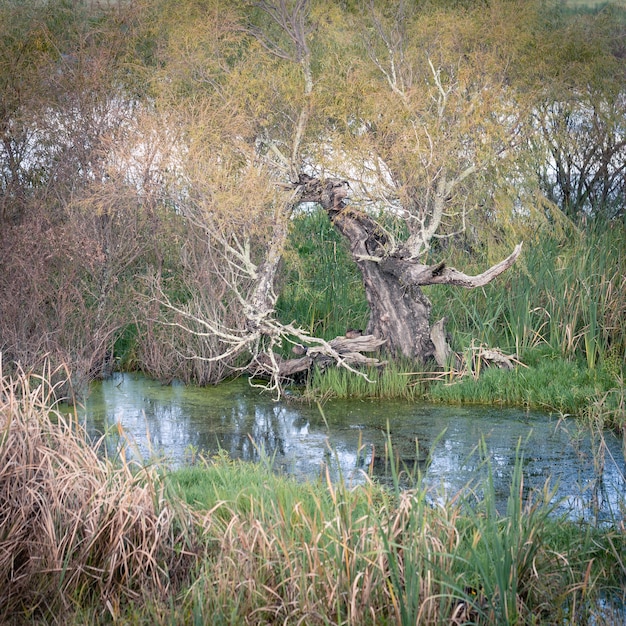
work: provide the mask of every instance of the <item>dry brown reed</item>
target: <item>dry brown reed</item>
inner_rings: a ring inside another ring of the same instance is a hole
[[[455,526],[459,509],[451,506],[443,515],[426,507],[420,494],[410,490],[397,497],[382,494],[382,501],[365,503],[359,495],[329,483],[325,494],[318,489],[313,506],[298,499],[259,504],[260,498],[251,498],[249,507],[222,501],[203,515],[205,533],[215,538],[214,559],[205,562],[190,591],[191,613],[212,616],[214,623],[228,623],[233,614],[246,617],[246,624],[361,624],[449,623],[449,617],[459,612],[459,594],[441,584],[441,573],[450,569],[449,555],[455,551],[460,538]]]
[[[182,516],[166,503],[153,469],[133,466],[125,462],[113,464],[100,456],[76,421],[50,409],[54,404],[54,390],[43,377],[29,376],[23,372],[13,377],[3,376],[0,359],[0,622],[25,622],[34,619],[57,622],[78,598],[87,604],[95,602],[114,620],[125,603],[139,599],[145,592],[160,598],[171,592],[181,568],[187,567],[192,556],[185,549],[185,530],[181,525]]]
[[[564,623],[562,609],[577,615],[593,606],[593,598],[580,610],[571,603],[595,561],[582,554],[578,571],[546,543],[546,509],[527,510],[516,500],[503,519],[493,511],[468,512],[460,499],[441,506],[428,504],[425,489],[349,489],[341,483],[299,485],[276,477],[270,470],[221,458],[207,460],[199,476],[210,498],[195,509],[179,500],[175,472],[164,477],[154,469],[127,462],[123,456],[114,463],[101,456],[76,421],[55,409],[55,387],[46,382],[56,377],[27,375],[3,376],[0,358],[0,623],[86,623],[337,624],[341,625],[503,623],[503,601],[509,601],[518,623],[535,623],[545,617]],[[621,535],[610,545],[617,556],[622,548]]]

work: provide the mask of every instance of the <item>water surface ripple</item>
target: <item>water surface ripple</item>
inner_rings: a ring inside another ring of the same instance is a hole
[[[380,481],[390,480],[385,451],[388,435],[402,468],[412,471],[426,468],[425,460],[430,451],[431,461],[424,477],[434,500],[453,496],[469,484],[475,487],[486,473],[476,446],[484,439],[488,451],[499,501],[505,503],[519,442],[524,455],[524,488],[541,490],[547,479],[557,489],[558,511],[590,521],[624,519],[623,503],[626,497],[626,466],[621,442],[609,432],[600,439],[581,429],[575,420],[559,420],[544,413],[508,408],[439,405],[390,401],[332,401],[323,406],[323,416],[318,408],[293,401],[276,401],[241,380],[205,389],[175,384],[167,387],[137,374],[117,374],[110,379],[94,385],[82,413],[91,436],[111,432],[106,444],[110,454],[115,454],[120,444],[119,431],[133,444],[125,448],[146,459],[156,456],[175,466],[189,461],[196,452],[212,455],[223,449],[233,458],[256,462],[269,455],[279,470],[303,479],[314,479],[327,470],[334,481],[341,476],[350,484],[362,483],[368,474]]]

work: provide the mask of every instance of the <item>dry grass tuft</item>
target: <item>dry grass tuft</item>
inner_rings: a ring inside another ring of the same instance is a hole
[[[0,359],[0,623],[132,623],[359,624],[566,623],[581,623],[598,612],[603,591],[623,594],[623,531],[608,534],[603,551],[599,533],[583,539],[579,529],[549,522],[552,497],[548,490],[535,501],[524,495],[520,461],[516,470],[505,515],[496,512],[493,480],[485,481],[483,503],[470,507],[461,499],[433,507],[422,487],[403,491],[395,476],[395,489],[380,489],[373,485],[355,490],[331,482],[300,485],[273,475],[269,467],[237,463],[220,455],[187,475],[186,485],[194,484],[194,508],[183,503],[175,472],[164,478],[154,469],[103,459],[76,422],[49,408],[55,405],[51,371],[43,378],[22,373],[14,377],[3,376]],[[605,612],[623,619],[622,604]]]
[[[124,603],[137,600],[145,593],[162,597],[170,591],[181,569],[188,567],[194,555],[183,549],[186,531],[179,516],[165,500],[153,469],[130,466],[126,463],[114,465],[98,455],[97,448],[89,444],[80,426],[48,407],[54,406],[54,389],[42,378],[21,373],[11,378],[3,376],[0,362],[0,621],[26,621],[36,617],[57,616],[78,599],[95,600],[115,619]]]

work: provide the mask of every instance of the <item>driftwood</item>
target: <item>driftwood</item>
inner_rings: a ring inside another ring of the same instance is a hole
[[[311,370],[314,365],[324,370],[332,364],[350,369],[364,366],[375,367],[385,366],[387,362],[364,354],[376,351],[387,342],[372,335],[360,335],[358,331],[348,331],[346,336],[339,336],[328,342],[322,342],[306,347],[301,344],[294,344],[293,351],[297,358],[286,359],[273,352],[259,354],[252,363],[249,369],[253,376],[268,377],[276,377],[283,380],[293,379]],[[430,379],[435,380],[454,372],[458,377],[470,373],[477,378],[483,366],[494,365],[503,369],[512,370],[517,365],[522,365],[516,354],[506,355],[498,348],[488,348],[484,346],[472,347],[469,354],[463,355],[455,352],[450,348],[445,331],[446,318],[442,318],[431,327],[431,340],[434,347],[434,357],[438,365],[445,370],[442,374],[433,376],[433,372],[428,372]]]
[[[352,367],[357,366],[369,366],[380,367],[386,363],[376,358],[364,356],[363,352],[373,352],[382,346],[386,341],[370,335],[364,335],[353,337],[339,336],[324,345],[317,345],[306,348],[297,343],[294,352],[304,355],[293,359],[286,359],[274,353],[258,355],[252,365],[252,369],[255,375],[272,375],[278,368],[278,377],[286,379],[310,370],[314,364],[320,367],[324,368],[333,363]]]
[[[517,354],[506,355],[500,348],[490,348],[482,345],[471,347],[470,352],[465,354],[463,359],[465,363],[466,369],[461,375],[469,373],[475,378],[479,377],[482,370],[486,367],[491,366],[495,366],[501,369],[512,370],[517,366],[528,367],[520,361]]]
[[[505,355],[500,349],[496,348],[494,349],[481,349],[477,356],[482,360],[493,363],[502,369],[513,370],[516,362],[518,364],[520,363],[516,354],[510,355]]]

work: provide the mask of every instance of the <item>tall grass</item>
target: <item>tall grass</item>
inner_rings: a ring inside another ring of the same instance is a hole
[[[406,624],[583,623],[593,617],[620,620],[623,614],[598,600],[626,593],[625,540],[618,518],[615,527],[588,530],[548,517],[553,507],[548,492],[533,499],[523,490],[522,461],[517,464],[506,511],[497,511],[493,480],[474,486],[479,501],[460,495],[450,500],[434,500],[418,479],[413,488],[402,490],[397,472],[389,489],[370,483],[353,490],[323,474],[318,482],[301,484],[273,473],[270,460],[254,466],[221,455],[175,472],[133,467],[121,458],[114,463],[99,456],[76,423],[53,410],[54,390],[43,378],[21,375],[14,378],[0,377],[0,577],[0,619],[3,623],[298,624]]]
[[[527,622],[528,604],[541,604],[541,599],[532,597],[535,591],[542,593],[540,575],[551,575],[540,570],[546,565],[542,551],[542,535],[553,507],[554,492],[547,487],[539,496],[524,497],[522,468],[523,461],[518,446],[517,459],[511,481],[505,515],[500,515],[496,509],[495,490],[491,465],[487,462],[488,475],[485,484],[485,498],[477,509],[467,508],[469,524],[465,529],[472,539],[467,548],[467,562],[479,582],[477,593],[482,597],[481,606],[491,623],[513,624]],[[482,457],[487,458],[487,450],[484,441],[481,446]]]
[[[281,281],[277,311],[282,320],[289,322],[295,320],[310,332],[328,339],[344,334],[347,328],[366,328],[368,312],[360,273],[356,265],[350,258],[344,241],[334,228],[324,211],[318,210],[297,216],[292,225],[289,248],[285,256],[285,269]]]
[[[624,589],[624,572],[613,568],[612,544],[619,551],[624,545],[619,532],[607,531],[590,536],[584,529],[550,517],[554,504],[550,490],[533,495],[524,490],[521,457],[513,477],[506,511],[497,511],[493,479],[474,487],[481,496],[478,504],[463,497],[433,506],[431,496],[418,481],[413,489],[401,490],[398,474],[389,490],[370,485],[351,491],[330,481],[299,485],[271,474],[267,469],[230,461],[223,456],[170,475],[169,479],[204,516],[205,531],[213,540],[212,559],[204,561],[186,600],[185,615],[193,616],[196,622],[235,623],[245,614],[250,623],[323,624],[483,624],[564,623],[566,615],[579,624],[600,610],[597,600],[601,594]],[[607,550],[603,559],[599,554],[600,545]],[[621,620],[619,609],[612,616]]]
[[[565,238],[544,234],[529,242],[522,257],[510,271],[483,289],[467,291],[446,287],[429,290],[435,310],[441,309],[448,315],[450,331],[456,331],[465,348],[472,339],[515,351],[522,356],[538,346],[546,346],[566,359],[583,358],[590,370],[607,361],[615,367],[623,369],[626,356],[626,229],[618,223],[604,224],[596,223],[583,232],[571,226]]]
[[[516,405],[575,415],[582,413],[593,399],[602,396],[615,382],[611,375],[603,370],[588,370],[581,361],[567,362],[547,350],[536,350],[526,359],[530,367],[523,368],[519,367],[512,371],[490,368],[484,370],[479,378],[468,377],[448,383],[440,383],[431,387],[428,391],[428,398],[432,400],[451,403]]]
[[[112,619],[119,618],[122,605],[145,596],[165,597],[177,590],[177,577],[188,568],[193,559],[185,539],[185,521],[164,499],[153,469],[133,468],[126,462],[115,466],[99,456],[76,423],[53,410],[55,389],[49,383],[51,372],[46,377],[28,376],[23,372],[11,378],[2,375],[0,362],[0,621],[53,621],[76,604],[99,602],[102,611]]]
[[[399,399],[414,400],[422,397],[424,392],[424,381],[430,374],[426,367],[417,368],[424,371],[415,372],[416,366],[411,362],[395,361],[379,368],[371,368],[365,372],[367,378],[357,375],[342,368],[330,367],[322,371],[316,369],[308,381],[303,394],[304,398],[338,398],[342,399],[357,398],[380,399]]]
[[[601,414],[605,425],[619,432],[626,431],[626,415],[619,397],[626,366],[626,227],[617,223],[594,223],[584,232],[571,227],[563,236],[539,234],[513,269],[482,290],[465,291],[449,288],[429,292],[434,301],[434,310],[444,307],[450,321],[449,328],[456,341],[455,349],[462,351],[476,339],[518,354],[529,368],[517,368],[513,373],[486,369],[478,380],[459,380],[455,384],[439,383],[428,390],[429,398],[442,401],[517,404],[591,417]]]

